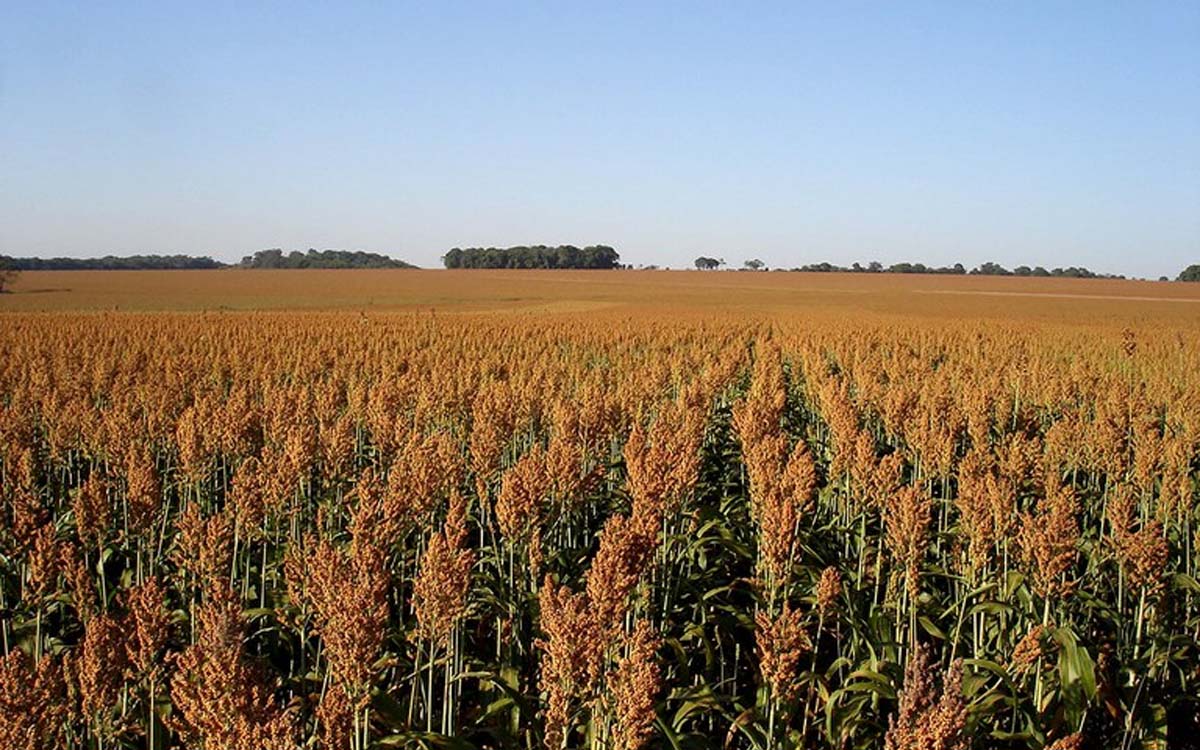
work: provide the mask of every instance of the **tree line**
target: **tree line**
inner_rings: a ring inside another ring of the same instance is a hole
[[[122,256],[107,255],[102,257],[92,258],[70,258],[66,257],[44,258],[30,257],[20,258],[0,256],[0,267],[20,271],[65,270],[172,270],[211,269],[220,268],[224,265],[210,257],[201,257],[185,255],[144,255]]]
[[[49,258],[0,256],[0,269],[11,271],[82,270],[206,270],[233,267],[263,269],[319,268],[333,269],[350,268],[416,268],[410,264],[382,254],[356,251],[310,249],[306,252],[294,251],[286,253],[280,248],[259,251],[245,257],[235,266],[218,261],[209,256],[171,255],[158,255],[106,256],[94,258],[75,258],[61,257]]]
[[[381,254],[358,251],[324,250],[293,251],[285,254],[281,249],[267,249],[243,258],[235,267],[206,256],[163,255],[106,256],[95,258],[20,258],[0,255],[0,292],[10,286],[19,271],[72,270],[176,270],[238,268],[267,269],[311,268],[416,268],[410,264]],[[507,248],[454,248],[442,258],[446,268],[558,268],[563,269],[620,268],[619,256],[613,248],[601,245],[581,248],[566,245],[557,247],[539,246],[519,246]],[[1084,267],[1053,268],[1018,266],[1011,270],[993,262],[987,262],[968,271],[960,262],[951,266],[933,267],[920,263],[903,262],[885,266],[879,262],[855,263],[848,267],[822,262],[790,268],[791,272],[936,274],[1071,278],[1126,278],[1122,275],[1098,274]],[[699,270],[715,270],[726,265],[724,259],[700,256],[693,263]],[[1200,282],[1200,264],[1191,264],[1177,275],[1176,281]],[[746,270],[764,270],[767,264],[753,258],[742,265]]]
[[[505,248],[488,247],[464,248],[453,248],[441,258],[447,269],[466,268],[551,269],[610,269],[619,268],[619,254],[611,246],[595,245],[581,248],[571,245],[550,246],[539,245],[535,246],[516,246]]]
[[[380,254],[360,251],[327,250],[321,251],[311,248],[307,252],[293,251],[285,254],[283,250],[276,248],[258,251],[254,255],[244,257],[237,266],[241,268],[260,269],[306,269],[395,268],[416,268],[412,264]]]
[[[1057,267],[1049,271],[1042,266],[1031,267],[1022,264],[1011,270],[997,263],[986,262],[968,271],[960,262],[950,266],[928,266],[922,263],[901,262],[886,266],[878,262],[871,262],[865,265],[857,262],[848,267],[825,262],[821,262],[794,267],[788,270],[799,272],[834,273],[887,273],[910,274],[1002,276],[1072,278],[1127,278],[1123,275],[1100,274],[1083,267]],[[723,259],[700,256],[694,260],[694,267],[701,270],[715,270],[726,264]],[[1179,280],[1200,280],[1200,265],[1190,267],[1180,275]],[[754,259],[745,261],[743,268],[747,270],[762,270],[767,267],[761,260]],[[1187,278],[1190,273],[1196,278]]]

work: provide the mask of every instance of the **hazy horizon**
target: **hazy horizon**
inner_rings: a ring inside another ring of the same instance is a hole
[[[788,5],[597,8],[494,5],[376,8],[363,5],[80,8],[57,5],[0,9],[0,254],[38,257],[155,254],[207,255],[229,263],[265,248],[366,250],[434,268],[450,247],[538,244],[612,244],[624,263],[687,267],[698,254],[725,258],[732,266],[756,257],[775,267],[857,262],[1084,266],[1102,273],[1171,278],[1200,258],[1200,7],[1182,2],[1118,6],[1031,4],[993,8],[939,4],[795,9]]]

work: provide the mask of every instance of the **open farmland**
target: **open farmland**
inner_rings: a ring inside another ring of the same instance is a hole
[[[1200,513],[1200,285],[1106,280],[781,273],[466,271],[25,272],[0,304],[0,748],[551,748],[988,748],[1195,747],[1200,733]]]
[[[449,312],[502,310],[561,312],[613,307],[646,309],[755,311],[785,314],[909,314],[942,318],[958,317],[1098,323],[1200,325],[1200,288],[1196,285],[1145,281],[883,274],[618,271],[451,270],[447,271],[397,270],[201,270],[193,271],[30,271],[19,276],[12,295],[0,296],[0,311],[345,310],[419,310]]]

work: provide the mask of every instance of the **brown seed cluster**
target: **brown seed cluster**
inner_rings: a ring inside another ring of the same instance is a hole
[[[834,610],[842,593],[842,581],[841,574],[835,566],[827,566],[822,572],[817,584],[815,596],[818,610],[823,618],[829,618],[834,614]]]
[[[538,685],[546,697],[544,737],[546,748],[556,750],[567,746],[572,712],[591,689],[604,644],[598,640],[595,624],[586,594],[574,592],[547,579],[541,590],[540,601],[541,606],[540,629],[546,635],[536,643],[542,653]]]
[[[967,706],[962,694],[962,665],[960,661],[953,662],[943,678],[939,678],[937,660],[930,646],[922,645],[915,650],[909,659],[905,671],[904,685],[900,695],[898,711],[890,720],[886,741],[886,750],[967,750],[971,745],[971,739],[966,730]]]
[[[1046,750],[1083,750],[1088,746],[1082,733],[1075,733],[1056,740],[1046,746]]]
[[[1020,470],[1005,472],[996,457],[988,451],[974,450],[963,459],[959,469],[957,497],[955,501],[962,529],[967,539],[966,564],[968,571],[973,574],[981,572],[994,561],[999,547],[1011,534],[1016,518],[1017,482],[1022,474]]]
[[[756,617],[756,646],[760,670],[764,681],[770,688],[773,696],[784,702],[794,701],[799,689],[798,677],[802,658],[811,650],[810,639],[804,627],[802,612],[785,605],[779,614],[774,617],[760,611]]]
[[[1055,646],[1052,636],[1052,627],[1039,624],[1032,627],[1014,648],[1011,659],[1012,668],[1019,673],[1027,672],[1032,669],[1041,661],[1048,657]]]
[[[917,487],[907,487],[888,498],[884,506],[884,522],[888,548],[904,578],[905,588],[910,597],[916,597],[919,590],[919,579],[922,562],[925,558],[931,515],[931,503],[924,491]]]
[[[226,585],[214,584],[206,591],[205,601],[197,610],[197,641],[176,656],[169,694],[179,716],[172,715],[171,726],[190,746],[274,750],[294,747],[295,730],[293,717],[276,702],[273,689],[262,669],[248,658],[243,649],[243,624],[240,605]]]
[[[1061,484],[1050,484],[1034,512],[1022,514],[1018,534],[1018,544],[1037,594],[1046,599],[1068,595],[1075,589],[1076,581],[1070,574],[1077,561],[1079,537],[1078,503],[1074,490]]]
[[[1162,523],[1156,519],[1145,521],[1140,528],[1135,529],[1135,503],[1132,490],[1122,486],[1114,490],[1106,506],[1106,513],[1109,523],[1110,533],[1108,538],[1120,568],[1134,590],[1140,591],[1153,598],[1161,594],[1165,586],[1164,575],[1169,554],[1169,550]]]
[[[389,583],[384,553],[370,543],[353,545],[347,550],[340,549],[323,540],[313,549],[306,592],[309,603],[316,614],[317,631],[322,639],[331,674],[358,708],[368,699],[374,665],[380,654],[387,632],[389,613],[388,593]]]
[[[48,654],[36,663],[21,650],[17,649],[0,658],[0,746],[14,750],[41,750],[65,742],[65,721],[68,716],[67,689],[61,665]]]
[[[655,704],[661,689],[661,670],[655,658],[661,641],[647,621],[640,619],[619,650],[624,652],[607,684],[606,699],[613,704],[614,723],[612,749],[617,750],[639,750],[649,744],[656,715]]]
[[[474,552],[465,546],[467,533],[465,499],[457,493],[452,496],[443,529],[432,536],[420,563],[420,568],[413,584],[412,607],[417,619],[416,636],[431,641],[440,647],[447,646],[453,628],[465,617],[471,572],[475,559]]]
[[[78,653],[71,665],[71,670],[78,683],[81,710],[85,721],[98,736],[110,737],[112,733],[112,714],[116,708],[125,666],[125,656],[122,637],[123,624],[107,614],[89,618]]]
[[[163,658],[169,642],[171,626],[171,618],[166,601],[166,591],[157,577],[151,577],[131,590],[129,597],[129,617],[132,621],[132,636],[126,641],[132,675],[135,680],[156,684],[161,678],[164,670]]]

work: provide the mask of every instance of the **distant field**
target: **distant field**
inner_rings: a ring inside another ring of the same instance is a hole
[[[311,310],[432,310],[440,312],[503,310],[550,312],[652,308],[823,313],[856,312],[1078,322],[1112,321],[1200,323],[1200,285],[1145,281],[837,274],[664,271],[526,271],[318,270],[266,271],[186,271],[26,272],[20,277],[12,293],[0,297],[0,311],[115,310],[129,311],[306,309]]]

